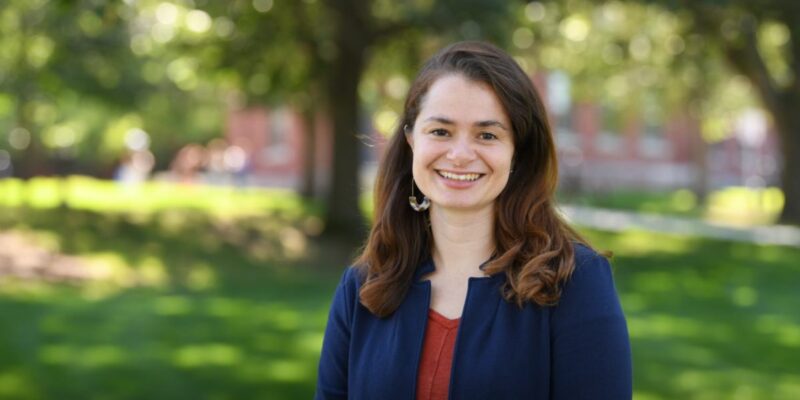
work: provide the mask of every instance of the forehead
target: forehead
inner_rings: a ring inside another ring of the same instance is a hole
[[[490,120],[496,120],[509,127],[508,117],[500,100],[492,88],[487,83],[471,80],[461,75],[449,74],[435,80],[422,100],[420,111],[416,121],[421,121],[434,116],[447,118],[459,123],[471,124],[475,122]]]

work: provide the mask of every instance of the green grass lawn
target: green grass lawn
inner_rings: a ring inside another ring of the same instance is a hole
[[[329,298],[344,264],[331,261],[311,265],[312,260],[324,260],[308,245],[280,241],[298,232],[293,221],[274,216],[235,221],[235,227],[218,227],[218,222],[199,212],[159,213],[147,218],[82,211],[35,210],[31,211],[12,210],[24,223],[10,223],[7,215],[3,225],[30,234],[65,253],[82,255],[91,266],[113,270],[108,278],[80,283],[48,283],[0,277],[0,398],[31,399],[169,399],[310,398]],[[304,247],[310,256],[299,255],[293,247]]]
[[[730,187],[713,191],[701,202],[693,192],[686,189],[658,192],[620,190],[611,192],[575,194],[562,193],[558,196],[562,202],[571,204],[675,216],[704,219],[708,221],[739,225],[760,225],[776,223],[785,199],[780,189],[774,187],[759,189],[740,187]]]
[[[0,206],[0,231],[15,231],[61,253],[79,255],[87,268],[103,277],[82,282],[63,283],[0,277],[0,398],[21,399],[224,399],[257,398],[280,399],[311,398],[314,388],[316,365],[330,298],[346,261],[347,251],[315,240],[317,210],[284,193],[226,194],[211,188],[194,188],[208,198],[179,194],[155,200],[154,190],[169,191],[170,187],[154,187],[127,199],[127,204],[160,204],[147,208],[128,209],[121,205],[62,210],[45,201],[33,207]],[[613,250],[615,276],[631,332],[634,359],[635,399],[800,399],[800,315],[797,311],[797,278],[800,274],[800,249],[754,245],[636,232],[617,234],[583,230],[598,248]],[[74,205],[87,191],[98,190],[113,194],[117,190],[98,184],[97,189],[85,188],[69,201]],[[209,200],[226,195],[230,210]]]
[[[800,249],[746,244],[637,232],[615,234],[584,230],[597,247],[615,250],[613,261],[617,286],[629,324],[634,358],[635,399],[800,399],[800,315],[797,311],[797,278],[800,274]]]

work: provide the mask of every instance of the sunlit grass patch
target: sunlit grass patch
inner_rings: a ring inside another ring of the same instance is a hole
[[[711,193],[708,199],[705,213],[705,217],[710,220],[724,222],[737,225],[748,225],[773,223],[782,209],[784,202],[784,196],[780,188],[773,188],[756,189],[741,187],[732,187]]]
[[[151,181],[135,185],[128,185],[116,182],[80,176],[71,176],[67,178],[36,177],[26,182],[16,179],[0,179],[0,206],[16,207],[23,206],[38,208],[53,208],[65,203],[71,208],[105,212],[144,212],[149,213],[171,209],[190,209],[201,210],[224,216],[258,214],[266,212],[279,213],[291,217],[297,217],[317,213],[321,206],[304,201],[292,191],[280,189],[266,188],[219,186]]]
[[[679,189],[674,191],[654,192],[623,190],[618,190],[610,192],[578,194],[559,194],[559,200],[566,203],[615,209],[625,209],[649,213],[678,215],[694,217],[702,215],[702,206],[693,192],[685,189]]]
[[[784,199],[782,191],[775,187],[761,188],[729,187],[710,192],[704,202],[699,200],[693,192],[687,189],[678,189],[673,191],[655,192],[630,191],[624,190],[606,193],[575,195],[564,195],[562,200],[567,203],[605,208],[620,209],[648,213],[679,216],[703,219],[712,222],[729,225],[747,226],[769,224],[775,223],[783,207]]]
[[[800,371],[795,356],[800,348],[800,316],[796,312],[796,278],[800,273],[800,249],[731,242],[644,232],[625,232],[620,234],[583,230],[597,247],[615,251],[612,261],[615,280],[628,321],[634,357],[636,399],[723,398],[760,399],[765,398],[800,398],[800,387],[788,383],[800,380]]]
[[[30,371],[22,367],[16,368],[3,368],[0,372],[0,398],[17,399],[34,399],[43,397],[37,387],[37,384],[31,376]]]

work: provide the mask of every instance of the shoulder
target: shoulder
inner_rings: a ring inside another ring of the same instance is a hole
[[[362,269],[356,266],[348,266],[343,273],[337,288],[337,292],[340,292],[347,297],[357,296],[364,279],[365,274]]]
[[[586,245],[581,243],[573,243],[574,255],[574,263],[575,267],[572,275],[565,285],[565,290],[568,285],[580,285],[599,280],[608,283],[612,278],[611,267],[608,259]]]
[[[594,313],[605,314],[609,312],[616,313],[619,307],[618,299],[610,264],[607,259],[586,245],[575,243],[574,248],[574,260],[575,268],[570,278],[563,284],[561,297],[556,308],[556,313],[566,318],[579,317],[587,313]]]
[[[582,243],[578,242],[573,242],[573,246],[574,256],[577,269],[579,265],[606,260],[607,259],[590,247]]]
[[[362,284],[366,275],[366,271],[362,268],[358,266],[352,265],[347,267],[343,273],[340,284],[340,286],[344,286],[348,288],[358,290]]]
[[[334,307],[343,307],[351,311],[359,302],[359,291],[366,275],[362,268],[355,266],[349,266],[344,270],[334,296]]]

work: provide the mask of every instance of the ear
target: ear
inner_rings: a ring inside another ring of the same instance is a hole
[[[413,133],[413,131],[408,125],[404,125],[403,129],[406,140],[410,147],[413,153],[414,146]]]

